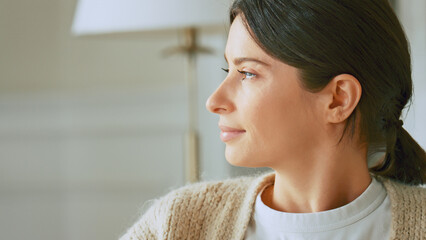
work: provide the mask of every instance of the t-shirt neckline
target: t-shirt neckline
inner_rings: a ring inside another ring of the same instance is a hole
[[[277,211],[265,205],[261,199],[261,194],[269,185],[265,186],[256,197],[254,216],[255,219],[258,224],[266,224],[277,229],[284,232],[317,232],[328,231],[350,225],[365,218],[376,209],[377,209],[387,196],[386,191],[381,182],[380,182],[373,178],[372,181],[365,191],[353,201],[341,207],[334,209],[320,212],[310,213],[290,213]]]

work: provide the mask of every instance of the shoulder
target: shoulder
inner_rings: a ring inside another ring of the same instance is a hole
[[[420,203],[418,204],[423,203],[423,205],[425,205],[426,197],[426,190],[425,186],[417,185],[409,185],[389,179],[380,177],[379,179],[384,185],[387,191],[391,198],[398,202],[403,201],[401,202]]]
[[[198,229],[201,231],[209,231],[206,228],[221,226],[218,219],[224,220],[234,215],[233,213],[238,212],[241,207],[248,204],[243,203],[249,198],[253,198],[258,189],[252,186],[258,186],[265,175],[258,174],[258,175],[240,177],[227,179],[219,181],[207,181],[196,183],[186,185],[170,192],[164,196],[153,201],[153,203],[143,216],[131,227],[122,239],[136,239],[146,237],[150,239],[167,239],[171,233],[175,237],[185,239],[187,236],[179,236],[175,234],[185,234],[192,231],[190,229]]]
[[[217,197],[224,198],[232,197],[233,196],[243,194],[256,178],[252,176],[244,176],[242,177],[233,178],[217,181],[207,181],[189,184],[185,186],[179,188],[168,193],[165,197],[171,200],[176,198],[184,200],[184,199],[203,198]]]
[[[169,199],[166,201],[171,201],[176,202],[192,200],[201,200],[209,202],[209,200],[218,199],[222,201],[226,200],[232,202],[234,201],[236,197],[242,197],[248,193],[257,193],[260,187],[268,182],[273,181],[274,177],[273,173],[270,172],[266,173],[259,173],[249,176],[242,176],[234,178],[230,178],[218,181],[207,181],[190,184],[179,188],[168,193],[164,198]]]
[[[410,237],[410,239],[422,239],[422,235],[426,228],[426,222],[424,218],[426,215],[426,188],[423,186],[408,185],[388,179],[380,178],[384,185],[390,198],[392,217],[392,234],[394,237],[403,236]]]
[[[239,177],[237,178],[227,179],[219,181],[208,181],[190,184],[179,188],[170,192],[161,199],[163,208],[165,207],[171,214],[169,221],[176,220],[173,218],[178,217],[180,222],[182,222],[184,217],[195,218],[203,218],[211,214],[216,214],[224,208],[235,209],[240,205],[242,200],[247,193],[250,187],[256,179],[255,177]]]

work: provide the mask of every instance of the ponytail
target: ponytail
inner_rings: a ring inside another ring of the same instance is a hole
[[[374,173],[381,176],[399,181],[404,183],[413,185],[424,184],[426,181],[426,152],[410,135],[402,126],[402,121],[400,120],[396,126],[388,130],[387,139],[386,143],[387,147],[385,158],[381,165],[370,169]]]

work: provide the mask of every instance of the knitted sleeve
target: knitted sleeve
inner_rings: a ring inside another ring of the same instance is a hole
[[[392,224],[391,239],[405,239],[422,240],[426,239],[426,190],[424,187],[414,186],[410,186],[388,180],[384,180],[385,186],[387,186],[387,191],[391,198]]]
[[[251,185],[253,178],[245,177],[220,181],[203,182],[191,184],[172,191],[163,197],[155,201],[145,214],[134,224],[120,240],[130,240],[141,239],[139,240],[192,239],[196,240],[205,239],[239,239],[243,236],[251,214],[252,206],[259,188],[258,184]]]
[[[142,216],[132,227],[128,229],[126,233],[119,240],[148,240],[167,239],[167,235],[169,230],[168,222],[170,218],[170,210],[173,203],[173,192],[161,198],[156,200],[153,204]]]
[[[174,190],[154,202],[152,206],[142,216],[127,232],[120,240],[142,240],[188,239],[197,239],[190,236],[199,232],[193,229],[199,230],[197,225],[202,224],[204,221],[193,221],[197,219],[205,217],[207,211],[211,210],[214,206],[210,204],[203,205],[206,201],[206,196],[212,195],[212,198],[223,198],[222,194],[215,194],[222,191],[217,189],[224,184],[220,182],[201,182],[184,186]]]

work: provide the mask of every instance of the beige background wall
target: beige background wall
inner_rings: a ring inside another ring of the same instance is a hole
[[[95,37],[74,38],[70,32],[76,1],[55,0],[24,1],[0,0],[0,239],[117,239],[136,219],[144,209],[143,203],[147,200],[163,195],[171,189],[184,184],[184,145],[183,138],[187,122],[186,91],[184,84],[185,57],[181,56],[162,58],[161,50],[176,45],[183,40],[177,31],[169,31]],[[223,147],[218,136],[217,117],[207,113],[204,107],[205,100],[223,78],[223,48],[225,44],[225,27],[214,29],[202,29],[201,42],[215,49],[215,55],[199,57],[200,91],[199,101],[202,168],[202,179],[218,179],[229,176],[229,167],[223,157]]]

